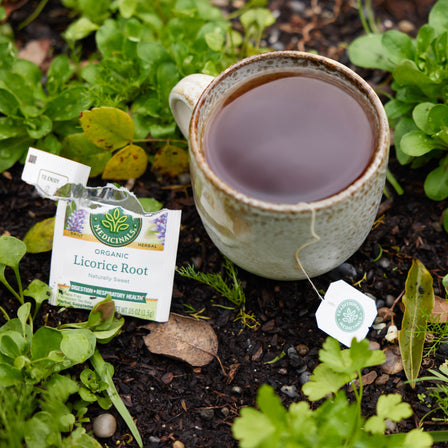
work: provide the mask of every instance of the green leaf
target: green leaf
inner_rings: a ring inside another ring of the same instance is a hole
[[[138,4],[137,0],[119,0],[118,5],[120,13],[124,18],[129,18],[133,16],[136,10]]]
[[[424,102],[419,104],[413,109],[412,113],[412,117],[414,121],[418,128],[426,134],[431,135],[435,132],[434,127],[429,119],[429,114],[431,110],[437,105],[431,102]]]
[[[153,198],[138,198],[139,201],[143,208],[145,212],[155,212],[160,210],[163,208],[163,204]]]
[[[133,180],[143,175],[146,170],[148,162],[148,158],[144,149],[139,146],[131,144],[125,147],[112,156],[105,168],[102,177],[104,179],[124,180],[133,178]]]
[[[34,279],[25,290],[24,293],[25,296],[33,298],[37,304],[42,304],[45,300],[49,300],[52,294],[51,288],[45,283],[38,279]]]
[[[399,333],[399,345],[405,373],[408,380],[411,381],[410,385],[414,388],[416,384],[412,381],[417,378],[421,366],[423,350],[425,339],[427,319],[431,314],[434,304],[433,280],[430,274],[419,260],[414,259],[407,277],[403,299],[405,310],[402,322],[402,327]]]
[[[381,395],[377,402],[377,415],[367,420],[364,429],[369,432],[376,434],[384,434],[386,430],[386,425],[385,420],[389,419],[395,422],[399,422],[403,419],[411,417],[413,413],[412,409],[408,403],[403,403],[402,400],[401,395],[397,394],[391,394],[387,395]]]
[[[95,177],[102,173],[111,157],[111,152],[108,150],[100,148],[88,140],[85,134],[80,133],[78,134],[72,134],[67,136],[63,141],[60,155],[91,167],[90,177]]]
[[[434,5],[431,10],[429,14],[428,20],[428,24],[433,27],[437,35],[438,35],[448,30],[448,2],[445,0],[438,0]]]
[[[386,52],[382,42],[382,35],[380,34],[371,33],[357,38],[348,46],[348,54],[352,63],[358,66],[368,68],[375,68],[391,72],[394,69],[395,65],[391,60],[390,55]]]
[[[14,269],[17,269],[21,260],[26,253],[26,245],[20,240],[14,237],[8,235],[4,235],[0,237],[0,264],[5,265]]]
[[[278,425],[280,423],[284,423],[287,413],[286,409],[284,408],[280,399],[275,393],[273,387],[266,385],[262,385],[259,389],[257,393],[257,404],[261,412],[266,416],[273,422]]]
[[[44,358],[47,358],[52,351],[60,351],[60,346],[62,339],[62,334],[57,330],[53,328],[44,326],[39,328],[34,334],[32,339],[31,352],[31,356],[32,360],[36,360]]]
[[[71,87],[73,88],[66,89],[56,97],[49,101],[45,113],[54,121],[68,121],[79,117],[82,112],[91,106],[91,100],[87,94],[85,87]]]
[[[415,157],[419,157],[429,153],[434,150],[439,148],[441,146],[436,141],[421,130],[413,130],[403,135],[400,141],[400,145],[401,151],[405,154],[409,156]]]
[[[412,131],[417,130],[414,120],[410,117],[404,116],[400,118],[395,127],[394,140],[394,144],[395,148],[396,156],[400,164],[404,165],[410,163],[415,158],[403,152],[401,148],[401,140],[404,135]]]
[[[382,44],[386,52],[389,61],[395,66],[405,59],[414,60],[414,47],[413,40],[406,34],[402,32],[395,30],[389,30],[384,33],[382,37]]]
[[[120,397],[116,389],[112,379],[113,372],[113,368],[110,364],[105,362],[98,350],[95,350],[94,354],[90,359],[91,362],[100,379],[108,384],[107,392],[113,404],[127,425],[140,448],[143,448],[143,443],[139,432],[129,412]]]
[[[63,35],[66,40],[70,42],[75,42],[84,38],[91,34],[93,32],[99,29],[99,26],[87,17],[83,16],[74,22],[71,23],[64,32]]]
[[[426,195],[431,199],[437,201],[445,200],[448,196],[448,156],[445,156],[440,162],[438,167],[431,171],[427,176],[424,183],[424,190]]]
[[[10,92],[4,88],[0,88],[0,112],[7,116],[16,116],[18,112],[20,105],[16,97]]]
[[[11,386],[15,384],[20,384],[23,380],[21,372],[17,369],[8,364],[0,363],[0,392],[2,388]]]
[[[81,363],[84,362],[92,356],[95,350],[96,344],[96,338],[90,330],[86,329],[65,329],[61,330],[62,336],[62,340],[60,346],[63,353],[71,360],[77,363]]]
[[[242,448],[256,448],[262,446],[263,441],[269,437],[275,432],[276,428],[271,422],[269,418],[262,413],[252,408],[242,408],[240,412],[240,416],[235,419],[232,425],[232,431],[233,435],[239,442],[239,446]]]
[[[26,135],[26,129],[23,123],[23,120],[11,118],[12,117],[0,117],[0,140],[8,138],[21,136]]]
[[[131,117],[126,113],[119,109],[111,107],[95,108],[89,111],[84,111],[81,116],[81,125],[85,134],[90,141],[96,145],[104,149],[113,150],[120,148],[130,143],[134,135],[134,125]]]
[[[26,135],[13,138],[5,139],[0,141],[0,173],[5,171],[13,166],[16,162],[20,160],[23,155],[27,152],[29,147],[33,144],[33,140]]]
[[[28,231],[23,240],[26,245],[28,253],[38,253],[47,252],[52,250],[54,226],[55,218],[51,217],[37,223]]]
[[[33,118],[28,118],[24,120],[24,124],[27,132],[30,137],[34,139],[39,139],[44,137],[50,133],[52,129],[52,122],[47,116],[43,115],[42,116]]]

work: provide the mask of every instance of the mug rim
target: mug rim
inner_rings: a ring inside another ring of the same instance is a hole
[[[245,58],[230,66],[213,79],[202,93],[194,108],[189,128],[189,147],[194,156],[199,168],[208,180],[220,191],[236,200],[260,211],[282,213],[299,213],[305,211],[325,209],[349,198],[376,173],[388,157],[390,141],[390,131],[388,119],[382,103],[373,89],[362,77],[345,65],[328,57],[300,51],[288,50],[282,50],[263,53]],[[233,188],[216,175],[209,165],[200,144],[200,136],[198,132],[198,125],[201,108],[211,90],[224,79],[240,68],[264,59],[278,58],[305,59],[320,63],[332,70],[343,74],[357,84],[357,88],[372,106],[372,110],[377,114],[378,118],[377,140],[372,157],[366,166],[362,174],[341,191],[321,199],[309,202],[302,201],[295,203],[278,203],[266,201],[249,196]]]

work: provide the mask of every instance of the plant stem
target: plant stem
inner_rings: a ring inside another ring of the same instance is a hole
[[[392,173],[388,168],[387,170],[386,177],[388,181],[392,186],[395,190],[398,195],[402,195],[404,194],[404,190],[403,189],[396,179]]]

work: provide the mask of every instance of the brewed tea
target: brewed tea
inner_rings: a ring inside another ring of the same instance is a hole
[[[363,173],[372,156],[375,136],[367,113],[358,100],[351,94],[331,81],[302,75],[278,74],[244,86],[213,112],[203,135],[206,158],[210,167],[216,175],[232,188],[248,196],[268,202],[281,203],[311,202],[331,196],[346,188]]]

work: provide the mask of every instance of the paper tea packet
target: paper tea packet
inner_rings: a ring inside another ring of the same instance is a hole
[[[136,197],[125,188],[119,188],[110,184],[104,187],[90,188],[80,184],[67,183],[51,195],[36,187],[42,195],[58,201],[55,224],[49,286],[54,291],[49,303],[60,306],[89,309],[109,295],[114,299],[116,310],[121,314],[156,321],[167,321],[169,317],[179,233],[181,211],[164,209],[153,213],[145,213]]]

